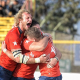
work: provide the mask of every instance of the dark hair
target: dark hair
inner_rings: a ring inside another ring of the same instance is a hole
[[[40,23],[38,22],[34,19],[33,18],[32,23],[30,27],[34,26],[35,25]]]

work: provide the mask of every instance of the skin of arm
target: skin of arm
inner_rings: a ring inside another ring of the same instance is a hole
[[[38,42],[34,42],[29,46],[29,50],[32,51],[32,50],[35,51],[43,51],[46,47],[47,46],[49,37],[46,36]],[[35,47],[34,48],[34,46],[35,46]]]
[[[7,56],[11,58],[13,60],[18,63],[20,63],[20,58],[18,57],[14,58],[14,57],[11,52],[12,51],[7,50],[5,54],[7,54]],[[47,62],[49,57],[48,55],[46,59],[46,56],[41,55],[39,58],[40,58],[40,63],[45,63],[46,61],[47,59]],[[35,62],[35,58],[29,58],[29,59],[26,64],[34,64]]]
[[[62,56],[61,52],[55,47],[56,53],[56,55],[58,58],[60,60]]]
[[[52,40],[51,41],[51,42],[54,47],[56,52],[56,56],[54,57],[58,57],[58,60],[60,60],[62,56],[61,52],[55,47]],[[56,58],[56,60],[57,60],[57,59]]]
[[[15,61],[15,62],[20,63],[20,57],[16,57],[15,59],[11,51],[7,50],[5,53],[8,57]],[[40,59],[40,63],[46,63],[44,62],[49,61],[49,56],[44,56],[42,55],[38,58]],[[29,58],[26,64],[34,64],[35,62],[35,58]],[[2,47],[1,45],[2,50],[6,49],[6,45],[5,42],[2,42]],[[15,49],[11,50],[14,51],[15,51]],[[18,49],[17,48],[17,50],[18,50]]]

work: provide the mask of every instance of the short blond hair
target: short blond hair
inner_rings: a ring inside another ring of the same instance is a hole
[[[30,13],[28,10],[22,9],[20,10],[19,11],[15,16],[14,14],[14,22],[17,26],[19,24],[19,20],[22,19],[22,14],[25,12],[27,12],[29,15]]]
[[[25,36],[27,36],[27,35],[31,38],[40,39],[42,37],[41,33],[39,29],[35,27],[30,27],[29,29],[25,31]]]

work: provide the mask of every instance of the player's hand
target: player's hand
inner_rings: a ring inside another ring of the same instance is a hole
[[[50,61],[50,59],[49,55],[44,54],[39,57],[40,59],[40,63],[45,63]]]
[[[53,68],[57,63],[57,59],[55,58],[51,58],[50,62],[47,64],[48,69],[49,68]]]
[[[43,33],[43,36],[48,36],[50,44],[51,42],[52,44],[52,36],[48,33]]]
[[[6,44],[4,40],[2,43],[1,49],[3,50],[6,49]]]

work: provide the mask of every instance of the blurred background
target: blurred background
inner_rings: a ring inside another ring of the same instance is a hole
[[[60,68],[61,72],[66,72],[79,73],[80,71],[80,0],[0,0],[0,53],[1,51],[1,43],[4,39],[7,33],[12,27],[13,24],[14,26],[14,16],[19,10],[24,8],[25,9],[29,10],[31,13],[34,19],[36,19],[40,24],[41,29],[45,32],[48,33],[50,33],[52,36],[54,45],[59,49],[62,54],[62,57],[60,61]]]

